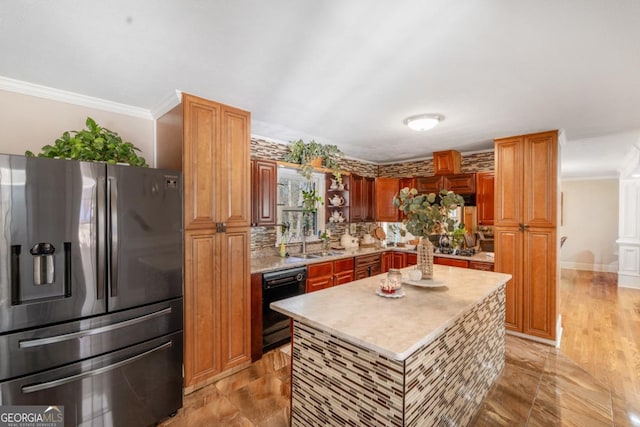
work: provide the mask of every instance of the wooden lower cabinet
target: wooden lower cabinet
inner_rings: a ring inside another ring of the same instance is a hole
[[[468,268],[469,266],[469,261],[465,260],[457,259],[453,258],[449,258],[434,256],[434,264],[435,264],[458,267],[464,268]]]
[[[307,281],[306,292],[308,293],[331,287],[334,283],[333,278],[334,273],[333,266],[333,261],[327,261],[308,265],[307,270]]]
[[[392,268],[393,257],[393,253],[392,251],[388,251],[381,254],[381,272],[384,273],[388,272],[390,268]]]
[[[511,274],[512,278],[506,283],[506,297],[505,304],[506,308],[505,317],[505,324],[507,329],[520,332],[523,332],[523,297],[522,274],[521,268],[522,262],[522,241],[523,233],[516,227],[494,228],[494,239],[496,247],[500,249],[495,254],[495,271]]]
[[[338,285],[343,284],[350,282],[354,280],[354,258],[347,258],[334,261],[334,285]]]
[[[231,230],[224,233],[217,233],[213,230],[185,231],[185,286],[184,297],[185,305],[184,350],[185,387],[195,386],[228,369],[251,363],[251,344],[250,281],[248,250],[250,236],[247,229],[236,231]]]
[[[407,253],[407,266],[416,265],[417,265],[417,253]]]
[[[392,252],[392,268],[396,269],[400,269],[406,267],[407,265],[407,260],[406,255],[408,254],[401,252]]]
[[[380,253],[375,254],[363,255],[355,257],[355,264],[354,279],[357,280],[383,273],[382,272],[382,257]]]

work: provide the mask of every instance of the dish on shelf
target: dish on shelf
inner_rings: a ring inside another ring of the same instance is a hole
[[[403,278],[402,283],[419,287],[433,288],[436,287],[442,287],[446,286],[446,282],[441,280],[433,279],[428,279],[412,280],[407,278]]]
[[[403,289],[399,288],[401,289],[395,289],[397,290],[393,293],[385,293],[383,292],[379,289],[376,290],[376,295],[387,298],[401,298],[405,296],[406,295]]]

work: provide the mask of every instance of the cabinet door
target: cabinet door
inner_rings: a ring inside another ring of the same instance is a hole
[[[417,254],[415,253],[408,253],[407,256],[407,265],[409,266],[413,265],[417,265]]]
[[[220,341],[220,313],[216,306],[219,299],[219,289],[216,285],[218,281],[216,265],[220,250],[219,243],[215,232],[207,230],[191,232],[185,232],[185,274],[184,297],[185,310],[184,315],[184,353],[185,387],[196,384],[220,372],[220,363],[218,345]]]
[[[454,175],[444,176],[444,181],[443,188],[447,190],[455,192],[457,194],[471,194],[476,192],[475,183],[475,173],[469,173],[467,174],[460,174]]]
[[[496,227],[494,231],[495,247],[495,262],[494,267],[495,271],[510,274],[513,278],[506,283],[506,307],[505,320],[506,328],[514,331],[523,332],[523,298],[522,253],[523,243],[522,239],[523,233],[516,227],[504,228],[500,227]]]
[[[219,141],[221,105],[214,102],[183,93],[183,107],[184,135],[183,139],[184,195],[184,226],[186,230],[201,228],[214,228],[218,221],[219,203],[218,193],[219,173],[218,161],[222,155]]]
[[[352,174],[350,177],[351,190],[350,193],[350,210],[349,212],[350,222],[363,222],[365,217],[364,214],[364,209],[363,205],[364,201],[364,177]]]
[[[350,272],[353,273],[354,265],[354,258],[345,258],[338,260],[334,261],[334,270],[333,268],[334,273]]]
[[[389,271],[389,269],[393,267],[393,252],[389,252],[382,253],[381,260],[381,269],[383,273],[385,273]]]
[[[334,276],[334,285],[338,285],[348,283],[354,280],[354,271],[352,271],[354,270],[337,273]]]
[[[375,198],[376,202],[376,221],[380,221],[397,222],[399,213],[398,209],[394,206],[393,201],[394,196],[398,193],[399,182],[399,178],[375,178],[375,190],[376,194]]]
[[[495,142],[495,213],[494,226],[516,227],[522,223],[523,185],[523,137],[515,137],[502,139]]]
[[[213,164],[217,172],[218,190],[216,194],[220,210],[218,221],[224,223],[229,227],[240,226],[250,227],[251,215],[250,187],[251,183],[250,164],[250,113],[232,107],[221,105],[221,131],[219,157],[215,158]]]
[[[446,151],[434,152],[433,156],[434,174],[437,175],[456,174],[460,172],[461,162],[461,155],[459,151],[453,150],[448,150]]]
[[[364,210],[363,214],[365,222],[371,222],[375,221],[376,211],[376,178],[366,177],[364,178],[363,187]]]
[[[369,276],[374,276],[382,273],[381,267],[381,263],[376,263],[378,264],[371,265],[369,271]]]
[[[476,197],[478,225],[486,226],[494,224],[494,188],[495,176],[493,172],[476,173]]]
[[[221,361],[221,367],[223,371],[251,361],[251,316],[250,262],[249,258],[250,236],[249,229],[244,229],[230,229],[226,232],[218,234],[221,247],[219,289],[219,308],[221,319],[221,339],[220,343]]]
[[[420,177],[415,179],[415,187],[420,194],[427,193],[437,193],[444,188],[444,180],[442,176],[434,176],[430,177]]]
[[[252,226],[276,226],[276,203],[277,163],[267,160],[257,159],[251,161],[252,165]]]
[[[524,185],[525,191],[522,223],[532,227],[556,227],[556,221],[557,176],[558,171],[557,152],[557,131],[524,136]]]
[[[392,252],[392,267],[398,269],[406,267],[406,254],[404,253],[396,252]]]
[[[535,228],[523,232],[524,246],[523,256],[526,261],[523,265],[523,294],[524,320],[523,329],[524,333],[551,340],[555,340],[556,330],[556,283],[557,279],[556,272],[556,233],[554,229],[544,228]]]

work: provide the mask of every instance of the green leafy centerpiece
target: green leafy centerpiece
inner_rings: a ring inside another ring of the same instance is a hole
[[[404,187],[394,199],[394,204],[405,216],[403,222],[408,232],[420,238],[418,246],[418,267],[422,272],[422,279],[433,279],[433,246],[429,239],[429,235],[445,233],[455,225],[455,220],[449,217],[449,213],[458,207],[464,205],[463,197],[450,191],[442,190],[438,193],[421,194],[414,188]]]

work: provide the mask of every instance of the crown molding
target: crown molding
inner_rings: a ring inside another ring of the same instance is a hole
[[[92,108],[150,120],[154,120],[149,110],[141,108],[84,95],[22,81],[0,76],[0,89],[8,91],[41,98]]]
[[[176,90],[164,98],[158,106],[151,110],[152,119],[156,120],[174,108],[181,103],[182,97],[182,91]]]

